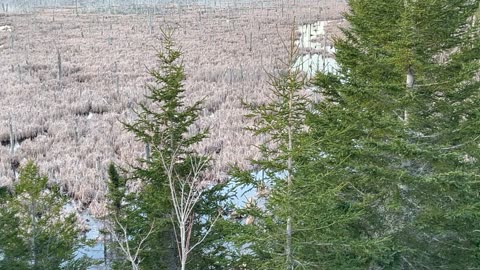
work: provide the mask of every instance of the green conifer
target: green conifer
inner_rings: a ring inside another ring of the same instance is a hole
[[[38,170],[34,163],[30,161],[21,169],[18,183],[15,187],[12,195],[5,194],[3,200],[0,200],[0,226],[2,233],[0,244],[0,269],[32,269],[36,270],[47,269],[85,269],[92,264],[92,260],[82,256],[78,253],[81,248],[85,246],[86,242],[80,234],[76,221],[75,213],[63,213],[67,198],[60,194],[57,186],[49,186],[47,177],[39,175]]]
[[[350,11],[346,17],[350,25],[344,32],[344,37],[336,41],[336,58],[340,67],[337,75],[318,74],[315,82],[327,100],[317,105],[308,118],[312,137],[323,157],[330,160],[338,181],[350,187],[339,195],[343,205],[364,205],[364,215],[352,225],[352,231],[360,238],[372,243],[366,252],[357,252],[355,256],[364,258],[365,267],[396,269],[472,269],[478,262],[479,235],[474,233],[479,229],[479,187],[477,179],[479,154],[478,138],[479,70],[479,32],[474,15],[480,2],[467,0],[382,1],[350,0]]]

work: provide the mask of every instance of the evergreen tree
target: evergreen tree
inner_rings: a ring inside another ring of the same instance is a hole
[[[195,102],[191,105],[185,105],[183,82],[185,78],[184,67],[181,61],[181,52],[175,47],[170,33],[163,33],[163,49],[157,53],[158,68],[149,70],[154,82],[148,86],[149,93],[146,97],[149,104],[140,104],[140,109],[137,113],[138,119],[132,124],[125,123],[126,129],[135,134],[136,138],[145,144],[149,150],[145,158],[140,160],[141,165],[134,168],[132,178],[141,180],[142,188],[133,201],[128,202],[136,212],[136,224],[155,224],[155,231],[145,242],[146,248],[142,250],[142,269],[186,269],[188,261],[196,261],[193,257],[195,249],[200,250],[211,232],[214,224],[221,216],[221,211],[214,207],[209,199],[216,193],[203,186],[204,176],[210,161],[209,157],[198,154],[193,149],[194,145],[206,137],[207,130],[189,133],[189,128],[197,121],[202,101]],[[138,237],[138,233],[133,233],[132,238]],[[145,227],[137,229],[141,231],[146,231]],[[196,253],[198,257],[206,254]],[[135,218],[130,215],[129,219]]]
[[[19,182],[16,186],[12,195],[4,194],[4,198],[0,200],[1,206],[0,210],[1,214],[0,223],[1,233],[0,251],[2,255],[0,259],[0,269],[85,269],[94,263],[85,257],[81,257],[77,254],[79,250],[85,243],[77,227],[75,214],[65,214],[61,212],[67,200],[60,194],[56,186],[48,186],[46,177],[39,175],[37,168],[33,162],[29,162],[20,170]]]
[[[274,241],[268,241],[261,244],[262,253],[270,252],[271,260],[266,261],[266,268],[281,268],[294,269],[293,238],[293,209],[291,204],[293,187],[295,179],[295,160],[301,150],[301,143],[297,140],[304,127],[303,122],[305,117],[306,97],[300,92],[303,90],[305,78],[298,69],[294,67],[297,54],[292,30],[288,52],[287,60],[283,63],[285,69],[270,75],[270,82],[272,94],[275,98],[272,102],[258,106],[247,106],[251,111],[250,117],[256,117],[256,124],[249,129],[257,136],[264,135],[268,141],[259,147],[263,158],[252,162],[256,169],[267,175],[267,179],[259,179],[260,183],[256,185],[259,190],[270,185],[264,181],[270,182],[273,186],[264,211],[260,211],[263,215],[264,220],[258,219],[257,223],[265,227]],[[284,255],[274,255],[275,253]]]
[[[255,124],[251,129],[255,135],[267,138],[267,142],[259,146],[262,155],[261,159],[252,161],[253,171],[236,170],[232,175],[241,183],[255,186],[259,195],[258,203],[246,209],[237,209],[238,214],[250,215],[255,218],[253,224],[244,225],[237,234],[236,242],[240,256],[237,264],[252,269],[347,269],[353,269],[349,263],[349,249],[357,248],[358,244],[351,240],[348,224],[362,213],[353,207],[348,208],[341,204],[338,193],[345,188],[339,181],[332,182],[336,175],[335,168],[326,161],[318,158],[323,154],[316,147],[315,141],[306,136],[308,129],[305,122],[310,103],[305,94],[305,77],[295,64],[297,57],[297,49],[294,44],[294,36],[292,31],[287,58],[284,62],[284,69],[270,78],[273,101],[262,105],[250,105],[251,117],[255,118]]]
[[[414,269],[473,269],[478,265],[479,243],[479,206],[480,187],[477,181],[479,153],[478,140],[479,106],[479,31],[474,16],[480,2],[469,0],[430,0],[418,1],[350,0],[350,11],[346,16],[351,26],[344,30],[344,38],[336,40],[336,58],[340,67],[337,75],[319,73],[315,80],[326,100],[316,105],[307,118],[311,133],[310,139],[316,143],[320,159],[332,161],[330,168],[338,181],[348,188],[339,193],[340,202],[348,209],[356,205],[362,205],[364,214],[349,226],[353,236],[366,241],[365,252],[355,251],[352,257],[363,258],[363,268]]]
[[[122,201],[125,196],[125,179],[120,176],[114,164],[110,163],[108,168],[109,184],[108,182],[109,211],[118,214],[121,209],[122,205]]]
[[[111,265],[112,269],[123,269],[130,268],[134,270],[138,270],[145,257],[144,250],[149,247],[146,243],[153,234],[155,234],[156,226],[155,220],[151,220],[147,219],[145,212],[140,208],[141,202],[137,193],[127,191],[125,179],[119,175],[114,165],[110,163],[109,171],[108,209],[109,213],[107,217],[107,230],[111,240],[108,246],[110,251]]]
[[[104,234],[109,237],[109,241],[106,247],[108,250],[107,255],[111,265],[112,269],[124,269],[130,266],[133,269],[139,269],[139,265],[142,260],[140,252],[143,247],[143,243],[148,236],[153,232],[150,230],[145,233],[142,229],[147,225],[137,222],[143,222],[144,220],[138,218],[139,214],[135,209],[135,201],[136,197],[134,193],[127,194],[125,179],[118,172],[114,164],[110,163],[108,169],[109,182],[108,183],[107,204],[108,214],[105,221],[107,230]]]

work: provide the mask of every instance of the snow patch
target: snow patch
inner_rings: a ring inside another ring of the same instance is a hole
[[[5,26],[0,26],[0,32],[12,32],[13,30],[13,28],[12,27],[8,25],[3,25]]]

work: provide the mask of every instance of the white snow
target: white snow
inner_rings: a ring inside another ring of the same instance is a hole
[[[12,27],[8,25],[3,25],[5,26],[0,26],[0,32],[12,32],[13,28],[12,30]]]

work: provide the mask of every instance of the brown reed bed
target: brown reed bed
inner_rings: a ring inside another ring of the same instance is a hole
[[[132,121],[135,117],[133,110],[137,104],[145,101],[145,84],[151,81],[146,70],[156,65],[155,51],[160,47],[160,28],[176,27],[175,39],[184,52],[184,62],[188,78],[185,84],[187,100],[192,102],[205,98],[204,107],[199,121],[191,130],[210,127],[210,137],[197,146],[199,151],[213,154],[214,164],[210,179],[219,182],[225,177],[230,164],[248,167],[248,158],[258,156],[255,145],[261,142],[242,129],[251,123],[243,117],[247,112],[242,108],[241,101],[261,103],[268,99],[268,87],[265,71],[270,71],[279,65],[277,59],[285,55],[281,39],[287,39],[294,20],[299,24],[323,20],[338,19],[346,6],[337,0],[286,0],[259,2],[250,6],[206,7],[197,6],[158,8],[156,14],[113,14],[85,11],[76,16],[73,9],[39,9],[32,13],[0,15],[0,26],[8,25],[13,31],[0,31],[0,79],[2,83],[0,93],[0,185],[11,185],[15,178],[14,163],[22,164],[28,159],[33,159],[52,182],[58,183],[71,197],[89,206],[94,214],[101,214],[106,190],[106,168],[110,161],[124,166],[134,163],[136,159],[143,156],[144,147],[130,134],[124,131],[119,121]],[[10,144],[11,130],[14,134],[15,146],[13,152]]]

